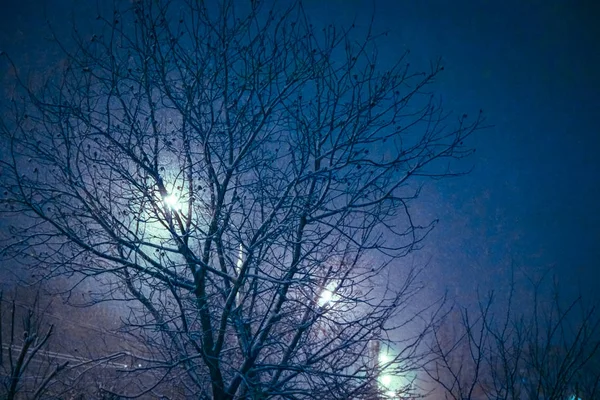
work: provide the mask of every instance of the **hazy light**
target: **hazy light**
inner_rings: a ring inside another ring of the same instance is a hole
[[[338,295],[334,294],[335,289],[336,291],[337,284],[334,282],[330,282],[323,290],[320,296],[318,302],[319,307],[323,307],[328,304],[334,302],[336,302],[339,297]]]
[[[321,306],[321,307],[325,305],[331,301],[333,297],[333,293],[330,290],[326,289],[325,289],[321,295],[319,299],[319,306]]]
[[[174,194],[170,194],[166,196],[163,199],[164,204],[171,209],[176,210],[180,210],[181,206],[179,202],[179,198]]]
[[[385,398],[390,399],[398,399],[397,391],[409,386],[411,384],[406,379],[406,377],[397,375],[394,371],[394,365],[398,364],[397,356],[390,352],[389,348],[378,353],[378,381],[379,389],[385,393]]]
[[[382,386],[387,387],[391,385],[393,381],[393,377],[390,375],[386,375],[388,374],[380,376],[380,382]]]
[[[239,249],[238,259],[236,265],[236,272],[239,274],[243,265],[243,249],[242,244],[240,244]]]
[[[393,361],[393,357],[388,354],[384,352],[381,352],[379,355],[379,363],[383,365],[385,365]]]

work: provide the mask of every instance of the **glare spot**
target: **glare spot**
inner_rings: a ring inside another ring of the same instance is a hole
[[[319,301],[319,306],[323,306],[330,302],[331,301],[333,297],[333,293],[330,290],[326,289],[325,289],[321,295]]]
[[[164,205],[173,210],[180,210],[181,206],[179,202],[179,198],[175,195],[174,194],[170,194],[166,196],[163,198]]]
[[[390,375],[382,375],[380,378],[380,382],[382,386],[387,387],[391,385],[393,380],[393,377]]]
[[[323,290],[319,298],[318,303],[319,307],[323,307],[338,300],[339,296],[335,294],[334,293],[336,289],[337,285],[335,282],[330,282]]]
[[[382,352],[379,355],[379,363],[384,366],[389,363],[393,361],[393,357],[386,353]]]

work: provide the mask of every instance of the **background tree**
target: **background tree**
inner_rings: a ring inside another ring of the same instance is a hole
[[[57,304],[56,298],[50,297],[43,287],[18,285],[7,293],[0,291],[0,399],[87,399],[91,398],[106,399],[114,398],[107,389],[115,386],[114,382],[118,375],[117,371],[127,367],[123,363],[115,362],[116,356],[105,358],[107,348],[115,349],[122,338],[114,337],[112,341],[108,340],[104,332],[83,322],[93,320],[98,327],[107,322],[97,313],[98,309],[89,308],[75,309],[69,306]]]
[[[40,310],[37,295],[33,300],[32,304],[24,309],[18,306],[16,299],[6,300],[0,290],[0,394],[3,399],[11,400],[16,399],[41,399],[46,397],[51,386],[56,383],[56,378],[68,366],[68,361],[59,360],[52,356],[49,350],[49,344],[53,334],[53,325],[45,324],[43,320],[44,310]]]
[[[3,253],[52,276],[71,276],[90,285],[89,302],[120,301],[127,313],[122,330],[145,346],[129,376],[140,384],[136,394],[224,399],[243,398],[368,398],[377,379],[377,355],[368,350],[373,342],[387,342],[402,328],[393,345],[397,355],[384,367],[405,372],[419,367],[424,355],[420,344],[429,323],[425,310],[406,311],[417,288],[414,272],[406,271],[403,280],[381,285],[396,260],[414,250],[434,225],[414,220],[409,208],[425,178],[454,176],[450,161],[472,153],[462,142],[480,126],[479,118],[468,124],[466,114],[453,123],[426,90],[443,67],[435,62],[427,73],[412,72],[403,54],[389,64],[377,59],[376,34],[369,28],[313,27],[300,2],[284,7],[227,1],[216,2],[136,1],[99,18],[83,31],[74,28],[73,40],[56,41],[64,52],[64,64],[39,88],[32,88],[17,75],[15,95],[0,122],[2,141],[2,213],[13,225]],[[172,395],[163,386],[177,386],[183,393]]]
[[[556,285],[550,302],[542,294],[542,282],[531,282],[532,298],[519,307],[515,306],[514,283],[506,304],[496,304],[494,293],[479,303],[479,312],[459,311],[460,321],[448,319],[434,327],[432,350],[435,357],[426,369],[428,374],[438,385],[437,393],[453,399],[540,399],[595,398],[599,395],[600,383],[598,361],[600,357],[600,318],[597,307],[586,305],[581,296],[568,301],[560,297]],[[450,330],[454,330],[454,335],[447,335]]]
[[[443,394],[444,399],[462,400],[479,398],[484,390],[482,385],[487,369],[486,357],[489,345],[489,336],[486,330],[485,320],[490,311],[491,302],[487,302],[480,311],[482,315],[470,313],[469,309],[456,306],[448,311],[432,329],[431,342],[431,353],[434,358],[430,364],[425,367],[426,374],[434,381],[438,389],[433,391],[434,397]]]

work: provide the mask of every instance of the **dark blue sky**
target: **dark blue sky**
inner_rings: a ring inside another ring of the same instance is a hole
[[[469,177],[440,184],[432,195],[442,222],[433,238],[435,267],[464,282],[473,282],[473,277],[483,277],[484,285],[494,286],[501,269],[508,270],[513,259],[515,266],[535,275],[551,267],[565,286],[581,283],[591,289],[593,281],[600,282],[600,217],[595,207],[600,197],[600,160],[597,156],[600,140],[600,87],[599,8],[580,1],[458,1],[392,2],[381,3],[381,14],[392,29],[417,53],[443,56],[448,68],[439,85],[447,107],[457,110],[473,110],[482,107],[494,127],[476,138],[475,170]],[[454,271],[443,265],[450,258]]]
[[[449,224],[449,235],[437,231],[436,242],[449,243],[442,246],[438,264],[445,258],[454,257],[453,264],[470,281],[476,276],[484,276],[488,286],[494,286],[501,268],[508,269],[513,259],[516,266],[535,276],[550,267],[565,286],[585,285],[587,289],[600,280],[600,217],[595,208],[600,196],[600,160],[596,156],[600,142],[600,100],[599,47],[594,39],[600,37],[597,25],[599,12],[581,2],[517,2],[482,2],[476,7],[469,1],[441,2],[412,9],[411,28],[402,28],[403,34],[420,49],[431,49],[443,56],[448,66],[441,88],[448,105],[455,109],[483,107],[495,127],[477,138],[476,170],[469,177],[440,186],[437,195],[444,206],[441,217]],[[384,15],[394,15],[391,7]]]
[[[331,18],[342,21],[375,13],[375,22],[381,30],[390,29],[388,40],[380,50],[384,57],[395,57],[407,48],[411,50],[411,63],[423,65],[438,57],[443,57],[445,70],[435,89],[442,97],[446,109],[475,114],[481,107],[494,127],[480,133],[473,141],[478,153],[469,162],[476,168],[469,176],[429,185],[415,211],[424,216],[440,218],[440,223],[429,239],[425,250],[416,258],[420,261],[429,260],[429,268],[424,276],[440,289],[448,285],[458,295],[470,295],[475,287],[505,289],[512,261],[520,272],[538,276],[549,267],[566,287],[573,288],[580,284],[588,291],[600,278],[600,214],[596,209],[600,193],[600,159],[597,155],[600,144],[600,47],[596,38],[600,38],[600,7],[592,1],[561,1],[377,0],[374,8],[371,1],[333,0],[325,1],[305,0],[312,15],[324,22]],[[0,16],[0,48],[25,55],[22,60],[43,65],[44,57],[53,58],[44,50],[42,0],[0,0],[3,6]],[[57,23],[69,22],[70,0],[48,0],[48,14]]]
[[[315,15],[334,16],[342,20],[374,13],[376,26],[390,31],[388,42],[380,51],[383,56],[395,57],[405,49],[411,49],[410,62],[426,66],[432,58],[442,57],[446,69],[435,87],[447,109],[474,114],[482,108],[493,127],[481,133],[472,141],[478,152],[471,160],[475,170],[467,177],[431,184],[416,209],[425,216],[440,218],[440,223],[417,260],[430,263],[424,276],[440,289],[447,286],[459,296],[471,298],[476,289],[505,291],[510,280],[511,264],[520,280],[526,275],[538,280],[547,271],[550,279],[553,274],[566,289],[592,291],[600,280],[600,214],[595,210],[600,198],[600,93],[600,4],[592,1],[540,1],[398,0],[361,1],[338,1],[324,2],[309,1]]]

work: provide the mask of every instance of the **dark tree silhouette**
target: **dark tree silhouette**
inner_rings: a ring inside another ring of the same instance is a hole
[[[427,73],[412,72],[402,53],[386,64],[377,58],[377,35],[368,28],[315,27],[299,2],[284,8],[226,0],[218,2],[136,1],[73,32],[74,40],[58,41],[66,59],[40,88],[33,89],[17,75],[15,94],[0,121],[2,144],[2,212],[12,231],[2,253],[47,274],[94,282],[90,301],[119,300],[128,311],[123,330],[145,346],[129,376],[138,376],[139,387],[127,385],[130,394],[170,395],[161,386],[177,387],[181,396],[221,399],[311,398],[320,399],[372,398],[379,367],[404,373],[417,369],[424,356],[420,346],[429,322],[425,313],[408,314],[408,306],[417,289],[414,271],[404,271],[405,280],[382,284],[390,269],[400,267],[396,260],[415,249],[433,226],[432,220],[423,225],[412,217],[410,207],[425,179],[458,175],[451,162],[472,153],[463,143],[480,125],[480,119],[450,118],[426,89],[444,67],[435,62]],[[385,344],[400,329],[394,358],[381,367],[371,349],[374,342]]]
[[[542,292],[542,282],[531,282],[532,298],[521,305],[515,303],[514,286],[509,295],[507,304],[498,305],[493,293],[479,303],[479,310],[457,309],[447,314],[447,319],[433,329],[432,354],[436,355],[426,369],[427,373],[438,385],[437,397],[448,399],[501,399],[506,400],[529,399],[580,399],[597,398],[600,393],[600,318],[597,307],[587,305],[580,296],[569,301],[561,297],[555,285],[550,302]]]
[[[49,389],[56,380],[57,376],[67,368],[68,361],[55,359],[49,351],[49,343],[53,335],[53,325],[45,324],[43,320],[44,312],[39,309],[37,298],[22,313],[15,300],[6,300],[0,290],[0,397],[7,400],[20,399],[44,399]]]

